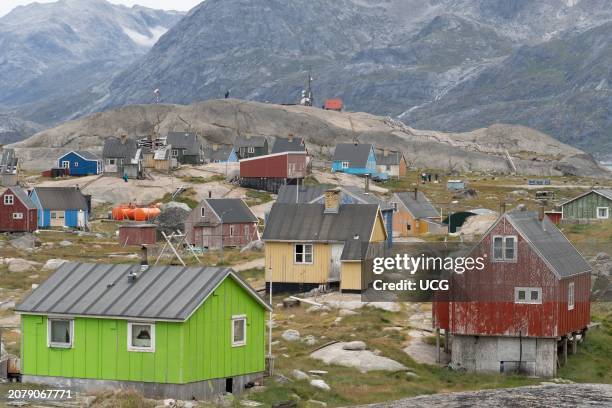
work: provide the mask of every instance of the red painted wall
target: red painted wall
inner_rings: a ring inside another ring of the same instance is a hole
[[[136,245],[152,245],[156,244],[157,239],[156,234],[156,227],[151,227],[147,228],[123,226],[119,228],[119,244],[123,246]]]
[[[28,209],[10,190],[6,190],[0,197],[0,232],[34,232],[37,228],[37,209]],[[4,195],[14,195],[14,205],[4,205]],[[13,219],[13,213],[22,213],[24,218],[20,220]]]
[[[284,153],[281,154],[262,156],[252,159],[240,161],[240,176],[247,178],[259,177],[262,178],[304,178],[306,175],[306,154]]]

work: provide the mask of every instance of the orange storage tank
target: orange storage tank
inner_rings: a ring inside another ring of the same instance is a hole
[[[112,216],[114,220],[122,221],[123,220],[132,220],[134,219],[135,211],[136,209],[129,206],[123,205],[116,207],[112,210]]]
[[[149,221],[154,219],[158,216],[160,215],[161,211],[160,209],[155,207],[150,207],[152,208],[139,208],[135,210],[133,219],[136,221]]]

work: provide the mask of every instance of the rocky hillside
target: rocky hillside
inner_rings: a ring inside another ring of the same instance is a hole
[[[187,130],[186,121],[208,143],[232,143],[238,135],[264,135],[272,141],[275,136],[285,137],[290,134],[306,137],[309,150],[321,159],[330,158],[336,144],[355,140],[374,143],[378,148],[387,147],[403,151],[410,165],[418,167],[431,167],[433,163],[447,170],[478,170],[505,173],[510,171],[510,163],[505,157],[505,150],[510,153],[520,174],[549,175],[571,174],[594,177],[612,177],[612,173],[598,166],[590,156],[579,150],[559,142],[547,135],[525,127],[509,125],[496,125],[464,133],[447,133],[417,130],[389,118],[363,113],[341,113],[299,106],[285,106],[229,99],[186,105],[135,105],[91,115],[39,133],[15,145],[25,167],[39,169],[49,166],[59,153],[72,149],[88,149],[100,153],[105,138],[125,132],[132,137],[146,136],[157,122],[162,135],[171,130]]]
[[[18,108],[20,117],[39,123],[56,123],[80,113],[82,108],[106,94],[105,84],[117,73],[148,51],[166,31],[183,16],[179,13],[162,11],[139,7],[129,8],[112,4],[104,0],[61,0],[47,4],[33,3],[29,5],[18,7],[0,19],[0,109],[3,105],[6,110]]]

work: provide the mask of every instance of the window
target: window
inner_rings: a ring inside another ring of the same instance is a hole
[[[13,213],[12,216],[12,218],[16,220],[20,220],[23,219],[23,213]]]
[[[116,165],[116,159],[108,159],[107,162],[108,165]]]
[[[155,325],[151,323],[134,323],[128,322],[128,351],[145,352],[155,352]]]
[[[609,217],[609,207],[598,207],[597,210],[597,219],[608,219]]]
[[[74,324],[73,320],[65,319],[48,319],[48,347],[59,348],[72,348],[73,342],[73,338]]]
[[[62,161],[62,168],[69,168],[70,166],[70,162],[68,161]]]
[[[294,259],[294,263],[299,264],[309,264],[313,263],[313,244],[296,244],[295,246]]]
[[[524,304],[542,304],[542,288],[519,287],[515,287],[515,303]]]
[[[243,346],[246,344],[246,318],[245,314],[240,316],[232,316],[232,347]]]
[[[248,147],[247,152],[250,153],[255,153],[255,148],[253,147]]]
[[[493,254],[493,261],[515,261],[517,256],[517,236],[493,236],[493,246],[492,250]]]
[[[349,167],[349,162],[347,161],[345,161],[341,163],[341,168],[344,169],[348,169]]]
[[[234,236],[234,226],[230,226],[229,229],[229,234],[230,236]]]
[[[62,211],[53,211],[50,213],[51,219],[64,219],[65,217],[65,213]]]
[[[204,207],[202,207],[201,210],[201,217],[204,218],[206,217],[206,212]]]
[[[5,195],[4,198],[4,205],[13,205],[14,203],[14,196],[12,195]]]
[[[179,150],[177,149],[172,149],[171,153],[172,157],[176,157],[175,158],[179,156]]]
[[[79,163],[78,162],[74,162],[73,166],[76,167],[80,166],[79,165]]]
[[[568,286],[568,310],[573,310],[575,305],[575,300],[574,283],[572,282],[570,282]]]

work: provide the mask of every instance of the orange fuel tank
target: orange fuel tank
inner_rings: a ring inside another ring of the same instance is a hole
[[[149,207],[151,208],[137,208],[134,212],[134,218],[132,218],[136,221],[150,221],[154,219],[158,216],[160,215],[161,211],[159,208],[153,207]]]

